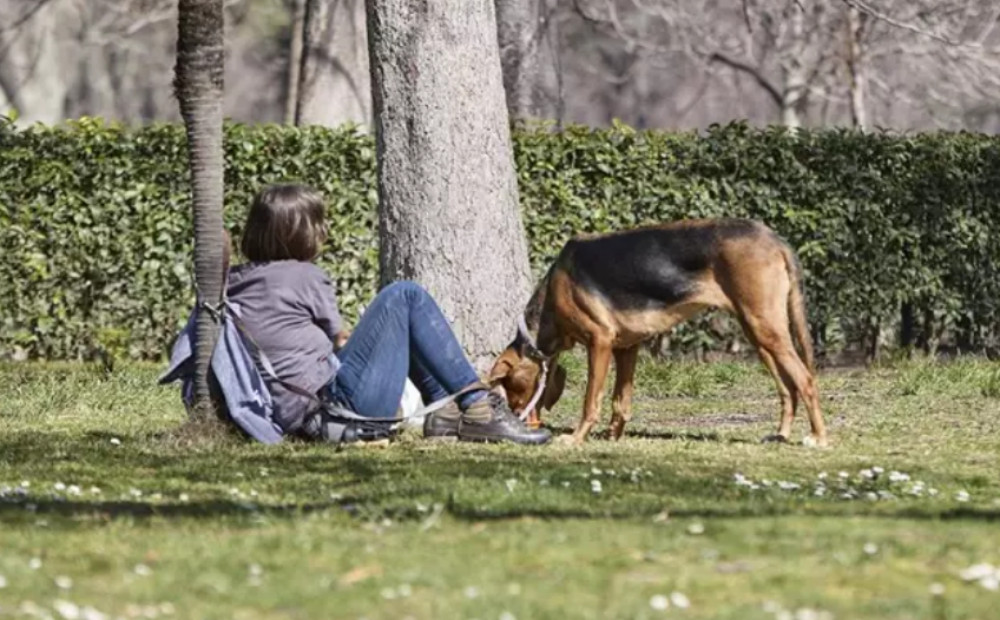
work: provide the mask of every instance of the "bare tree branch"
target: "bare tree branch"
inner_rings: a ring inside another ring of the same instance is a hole
[[[721,63],[729,67],[747,74],[754,79],[755,82],[762,87],[773,100],[780,106],[783,98],[782,94],[756,67],[732,58],[721,52],[713,52],[708,57],[709,64],[716,62]]]
[[[975,49],[981,49],[983,45],[983,40],[995,26],[996,15],[984,32],[975,42],[969,42],[953,39],[949,37],[908,22],[904,22],[894,18],[871,7],[861,0],[842,0],[849,6],[863,12],[872,17],[893,26],[946,44],[955,47],[963,47]]]
[[[43,7],[52,0],[33,0],[33,4],[22,14],[12,22],[0,28],[0,31],[16,31],[22,26],[32,19]]]

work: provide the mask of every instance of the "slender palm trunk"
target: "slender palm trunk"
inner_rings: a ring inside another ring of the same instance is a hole
[[[223,109],[224,29],[223,0],[179,0],[179,22],[174,86],[186,128],[191,175],[195,237],[195,276],[199,302],[215,307],[221,301],[223,281],[223,177],[224,167],[222,137]],[[218,334],[218,324],[212,312],[200,311],[197,324],[195,401],[194,416],[203,419],[212,415],[208,373],[211,356]]]

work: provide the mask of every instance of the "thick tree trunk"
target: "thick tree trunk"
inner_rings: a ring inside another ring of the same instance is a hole
[[[223,0],[180,0],[176,66],[174,84],[187,134],[192,186],[195,235],[195,272],[199,301],[215,306],[221,301],[223,278],[223,172],[224,168],[222,138],[223,109],[224,27]],[[198,315],[196,338],[195,416],[203,418],[212,415],[208,373],[211,356],[218,334],[218,324],[210,312],[201,311]]]
[[[296,114],[296,124],[303,125],[309,124],[335,126],[348,122],[367,124],[371,122],[372,113],[370,76],[364,0],[306,0],[304,49],[300,79],[299,98]]]
[[[436,297],[477,367],[483,365],[514,336],[516,319],[526,302],[530,283],[526,241],[519,211],[517,179],[513,163],[507,111],[505,106],[492,0],[425,0],[403,3],[390,0],[367,0],[378,162],[380,263],[382,283],[408,278],[420,282]]]
[[[495,0],[496,15],[500,56],[503,74],[503,81],[508,112],[511,119],[529,119],[539,116],[539,108],[536,93],[540,76],[538,51],[541,38],[539,8],[539,0]]]

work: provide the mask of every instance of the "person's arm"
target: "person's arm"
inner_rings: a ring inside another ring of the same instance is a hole
[[[321,269],[316,268],[314,277],[310,283],[309,303],[314,322],[321,328],[334,345],[335,350],[340,349],[346,341],[349,335],[345,328],[343,320],[338,307],[335,291],[332,282]]]

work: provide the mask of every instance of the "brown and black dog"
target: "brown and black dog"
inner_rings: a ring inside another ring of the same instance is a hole
[[[612,403],[611,437],[618,439],[630,417],[634,374],[640,343],[669,330],[706,308],[723,308],[735,314],[775,380],[781,401],[781,420],[775,440],[788,441],[799,399],[804,400],[812,431],[805,444],[823,446],[827,441],[814,375],[812,344],[808,333],[799,265],[792,249],[765,225],[751,220],[713,219],[684,221],[597,236],[572,238],[563,248],[528,302],[514,342],[496,360],[488,379],[503,386],[511,407],[537,424],[539,408],[551,409],[561,394],[566,374],[557,364],[557,356],[579,342],[588,348],[588,377],[582,419],[570,439],[581,444],[599,419],[601,395],[613,355],[617,372]],[[793,343],[793,335],[803,352],[800,358]]]

